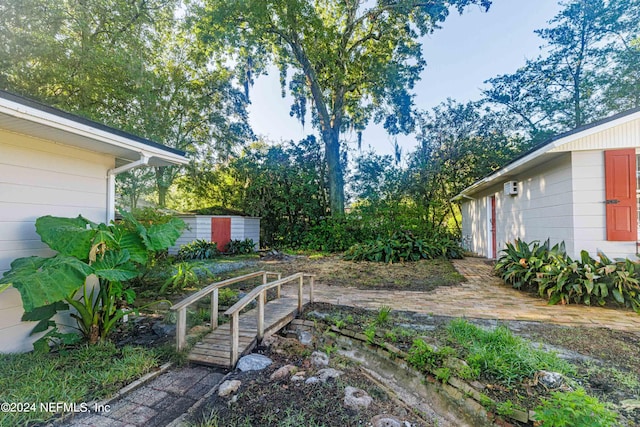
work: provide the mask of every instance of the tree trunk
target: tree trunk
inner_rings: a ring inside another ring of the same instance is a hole
[[[345,202],[344,187],[344,177],[342,167],[340,160],[340,151],[339,134],[331,129],[322,131],[322,136],[325,146],[326,159],[328,168],[329,200],[331,212],[331,216],[342,216],[344,213]]]
[[[168,187],[159,185],[157,189],[158,189],[158,205],[161,209],[166,207],[166,196],[168,192],[169,188]]]

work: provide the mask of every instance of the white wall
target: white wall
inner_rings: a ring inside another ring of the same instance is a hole
[[[192,242],[195,240],[202,240],[211,241],[211,216],[191,215],[181,215],[177,216],[187,224],[187,228],[183,232],[174,245],[169,250],[169,254],[173,255],[177,254],[181,246]]]
[[[80,214],[93,221],[103,222],[106,215],[107,184],[106,179],[107,170],[115,166],[115,159],[111,156],[104,155],[0,130],[0,273],[9,269],[11,261],[17,258],[34,255],[48,256],[54,254],[41,241],[35,230],[35,218],[46,215],[74,217]],[[23,313],[20,296],[17,290],[11,288],[0,294],[0,352],[18,352],[31,350],[31,341],[28,336],[35,323],[19,321]]]
[[[567,152],[539,167],[534,168],[499,182],[494,186],[482,192],[473,195],[475,200],[463,202],[463,240],[472,239],[468,249],[482,256],[489,256],[488,207],[490,195],[496,195],[496,252],[499,257],[507,242],[512,242],[519,238],[527,242],[535,240],[545,241],[549,237],[553,245],[563,240],[570,254],[573,250],[573,220],[571,155]],[[502,186],[506,180],[514,180],[518,182],[518,196],[505,195]]]

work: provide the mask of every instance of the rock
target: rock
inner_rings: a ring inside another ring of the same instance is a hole
[[[466,361],[463,360],[455,357],[449,357],[444,361],[443,365],[449,368],[455,372],[458,373],[463,371],[469,367]]]
[[[322,381],[317,377],[313,376],[306,379],[305,384],[314,384],[319,383]]]
[[[278,340],[278,336],[276,335],[271,335],[266,337],[262,340],[261,345],[267,348],[269,348],[277,344]]]
[[[316,375],[323,383],[330,379],[335,379],[341,376],[343,372],[332,368],[326,368],[319,370],[316,374]]]
[[[306,376],[306,372],[304,371],[299,371],[292,376],[291,379],[292,382],[299,382],[304,381]]]
[[[556,389],[561,387],[564,383],[564,378],[562,374],[556,372],[552,372],[541,370],[536,373],[537,381],[547,388],[552,389]]]
[[[270,380],[273,381],[279,380],[289,376],[289,375],[297,370],[296,366],[292,365],[285,365],[273,372],[270,377]]]
[[[232,393],[236,392],[241,385],[241,381],[237,380],[226,380],[219,386],[218,391],[218,396],[223,397],[227,396]]]
[[[243,357],[239,360],[237,364],[237,368],[241,371],[262,370],[272,364],[272,360],[265,356],[258,354],[253,353]]]
[[[373,400],[364,390],[355,387],[347,386],[345,389],[344,406],[350,409],[357,411],[361,409],[365,409],[369,407]]]
[[[400,420],[395,417],[385,414],[381,414],[383,415],[378,415],[374,417],[370,420],[370,424],[374,427],[404,427],[404,424]]]
[[[306,346],[307,346],[311,345],[313,340],[313,336],[310,332],[306,331],[302,331],[300,330],[298,331],[297,332],[297,338],[300,342],[302,344]]]
[[[161,322],[155,322],[152,327],[153,332],[157,335],[161,337],[166,336],[175,335],[176,327],[176,325],[168,325]]]
[[[329,362],[329,357],[327,354],[320,352],[316,351],[312,353],[311,358],[311,365],[317,368],[320,368],[328,366]]]
[[[306,316],[307,318],[312,319],[322,319],[322,320],[329,316],[329,313],[323,313],[316,311],[312,311],[306,314]]]
[[[621,401],[619,407],[623,410],[629,412],[639,409],[640,409],[640,400],[628,399]]]

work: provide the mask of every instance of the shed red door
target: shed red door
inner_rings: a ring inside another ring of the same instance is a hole
[[[636,188],[636,158],[635,149],[605,150],[605,190],[607,241],[637,241],[637,211]]]
[[[231,218],[217,218],[213,217],[215,218],[211,218],[211,241],[216,242],[219,251],[224,251],[225,246],[230,242],[231,238]]]

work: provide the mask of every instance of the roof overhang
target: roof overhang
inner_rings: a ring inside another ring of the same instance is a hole
[[[502,181],[507,181],[511,178],[527,170],[534,168],[562,155],[566,151],[561,148],[564,145],[577,140],[640,118],[640,109],[634,109],[577,129],[559,135],[543,143],[539,148],[535,149],[515,160],[493,173],[469,186],[453,198],[451,200],[455,201],[463,199],[473,199],[472,195],[495,185]]]
[[[148,164],[154,166],[162,166],[186,164],[190,161],[185,157],[185,153],[103,125],[13,95],[2,93],[0,97],[0,128],[13,132],[32,136],[53,142],[113,156],[117,159],[117,164],[124,164],[138,160],[143,156],[149,158]]]

